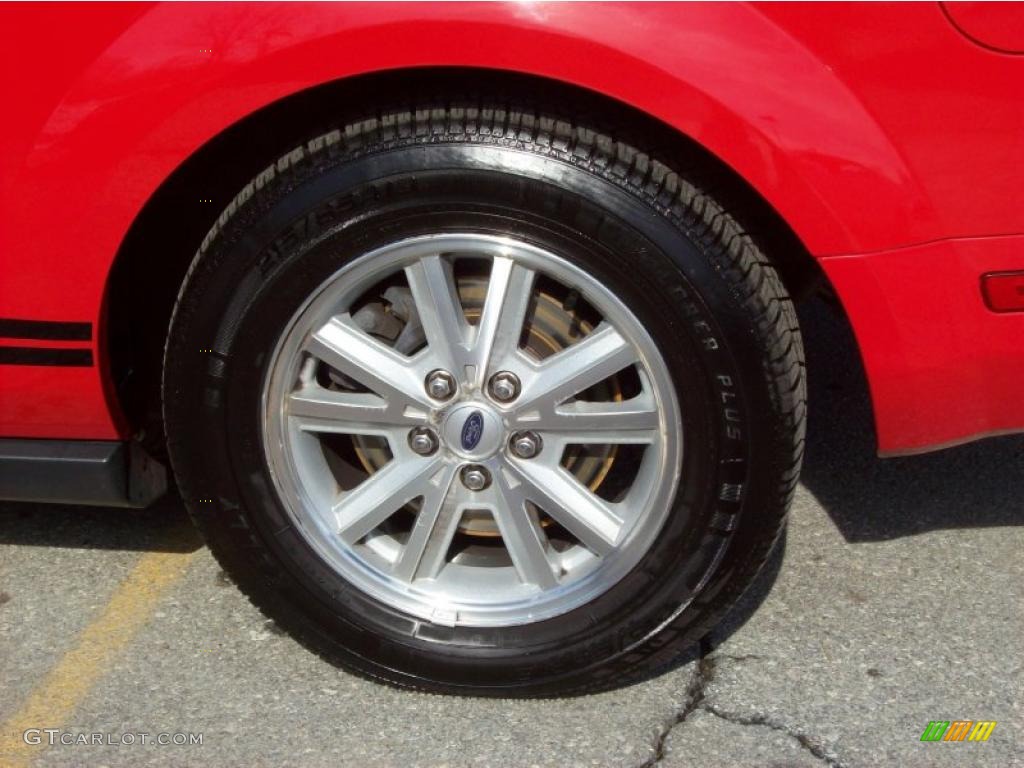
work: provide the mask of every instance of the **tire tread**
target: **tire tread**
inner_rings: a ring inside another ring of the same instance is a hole
[[[693,604],[703,608],[702,633],[710,630],[763,566],[783,529],[788,508],[795,493],[805,446],[806,390],[803,347],[795,309],[769,256],[740,224],[742,213],[726,211],[716,200],[713,192],[688,181],[686,168],[677,169],[653,147],[645,150],[623,140],[596,115],[567,119],[547,109],[500,105],[479,97],[450,103],[415,105],[406,110],[382,112],[322,134],[280,156],[242,188],[221,213],[195,254],[176,301],[165,351],[165,365],[177,353],[175,329],[190,311],[185,298],[187,288],[214,267],[207,255],[231,222],[258,217],[261,193],[283,194],[314,174],[321,165],[414,144],[459,141],[523,149],[586,169],[639,197],[688,235],[727,285],[735,302],[743,308],[763,355],[759,364],[772,399],[774,429],[771,473],[777,480],[772,497],[760,501],[763,534],[748,552],[729,588],[707,603],[699,595]],[[561,687],[556,695],[592,692],[626,683],[669,662],[679,652],[676,625],[671,624],[622,654],[596,683],[581,682],[568,689]],[[175,465],[178,487],[197,525],[205,532],[206,524],[186,467]],[[438,685],[425,686],[407,678],[387,678],[359,666],[355,670],[369,678],[405,688],[438,691]],[[242,585],[250,601],[265,611],[267,599],[263,592]],[[168,420],[168,447],[174,460],[176,432]],[[316,646],[319,640],[300,627],[288,627]],[[165,404],[177,395],[167,389],[166,378],[163,393]],[[221,551],[214,554],[229,568]],[[529,690],[528,695],[555,695]],[[453,688],[450,692],[474,692]]]

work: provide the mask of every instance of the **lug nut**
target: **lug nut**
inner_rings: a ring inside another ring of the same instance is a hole
[[[489,390],[492,397],[499,402],[509,402],[515,399],[518,395],[520,391],[520,382],[517,376],[511,372],[503,371],[495,374],[491,377],[489,384]]]
[[[456,383],[454,377],[446,371],[442,370],[435,370],[428,375],[426,379],[426,389],[430,397],[439,400],[446,400],[453,396],[456,390]]]
[[[424,427],[418,427],[410,431],[409,436],[409,444],[412,450],[416,453],[424,456],[433,454],[438,448],[438,439],[435,433],[431,429]]]
[[[478,465],[467,465],[461,471],[461,479],[465,487],[472,491],[480,491],[485,489],[491,484],[491,477],[489,472],[485,467]]]
[[[510,440],[510,447],[513,454],[520,458],[527,459],[535,457],[540,451],[542,446],[542,442],[540,436],[533,432],[529,431],[515,433]]]

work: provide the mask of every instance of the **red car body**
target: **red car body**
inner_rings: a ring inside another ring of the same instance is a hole
[[[111,378],[108,347],[121,328],[107,324],[106,301],[112,267],[129,230],[166,179],[226,129],[266,106],[312,87],[370,73],[432,67],[512,71],[593,91],[635,108],[697,142],[739,174],[785,221],[823,270],[851,320],[869,378],[881,453],[913,452],[995,433],[1024,429],[1024,312],[993,312],[982,294],[982,275],[1024,270],[1024,55],[1020,11],[921,4],[750,5],[746,4],[520,4],[218,4],[18,6],[0,10],[5,112],[0,128],[0,346],[0,437],[118,440],[134,433]],[[195,210],[212,222],[217,212],[198,193]],[[191,209],[166,210],[165,216],[189,216]]]

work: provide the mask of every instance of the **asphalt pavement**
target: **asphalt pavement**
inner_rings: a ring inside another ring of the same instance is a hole
[[[721,626],[659,676],[618,691],[561,700],[477,700],[397,691],[347,674],[309,652],[262,617],[230,583],[191,530],[179,502],[171,497],[143,512],[0,503],[0,766],[486,766],[513,768],[536,766],[855,767],[1024,766],[1024,437],[1002,437],[922,456],[885,460],[876,459],[863,375],[845,325],[816,302],[800,313],[807,339],[811,395],[807,461],[786,536],[755,586]],[[996,721],[986,742],[921,742],[922,732],[933,721]],[[155,744],[157,739],[203,739],[201,744]]]

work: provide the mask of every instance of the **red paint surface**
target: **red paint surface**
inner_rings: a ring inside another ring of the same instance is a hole
[[[1005,272],[989,273],[982,276],[981,289],[987,306],[995,312],[1011,312],[1024,311],[1024,271],[1016,271],[1014,272]]]
[[[937,4],[746,5],[428,4],[11,5],[0,8],[0,66],[5,76],[6,117],[0,125],[0,317],[100,322],[103,291],[111,262],[133,219],[160,183],[204,142],[254,110],[312,85],[365,72],[416,66],[455,65],[513,70],[568,81],[634,105],[689,135],[732,166],[770,202],[817,257],[866,253],[871,275],[888,276],[915,243],[1024,233],[1020,195],[1024,148],[1024,59],[980,49],[957,32]],[[73,371],[0,366],[0,431],[2,435],[106,438],[124,434],[102,393],[102,350],[96,350],[101,367]],[[911,380],[925,353],[905,344],[903,358],[868,366],[883,449],[898,450],[986,432],[996,412],[1013,412],[1003,387],[986,387],[985,415],[969,409],[937,418],[945,398],[922,399],[909,417],[889,380]],[[866,356],[894,335],[906,338],[914,307],[897,306],[869,318],[850,266],[857,260],[844,258],[827,268],[851,314]],[[962,244],[920,250],[936,280],[955,291],[949,311],[966,311],[977,301],[979,272],[968,276],[961,261]],[[967,347],[931,359],[931,370],[956,369],[979,379],[1001,378],[1008,363]],[[971,256],[987,270],[1024,267],[1024,253]],[[1020,326],[989,320],[978,328],[1008,349]],[[886,304],[919,298],[903,286],[885,286]],[[1024,414],[995,420],[1024,429]]]
[[[969,39],[977,44],[1001,52],[1024,54],[1024,5],[1019,2],[958,2],[941,3],[954,25]]]
[[[980,287],[980,274],[1007,270],[1024,265],[1024,236],[951,240],[867,255],[830,258],[822,262],[850,317],[860,347],[874,404],[880,452],[885,453],[913,452],[987,435],[1020,430],[1024,424],[1024,313],[995,313],[986,306]]]

